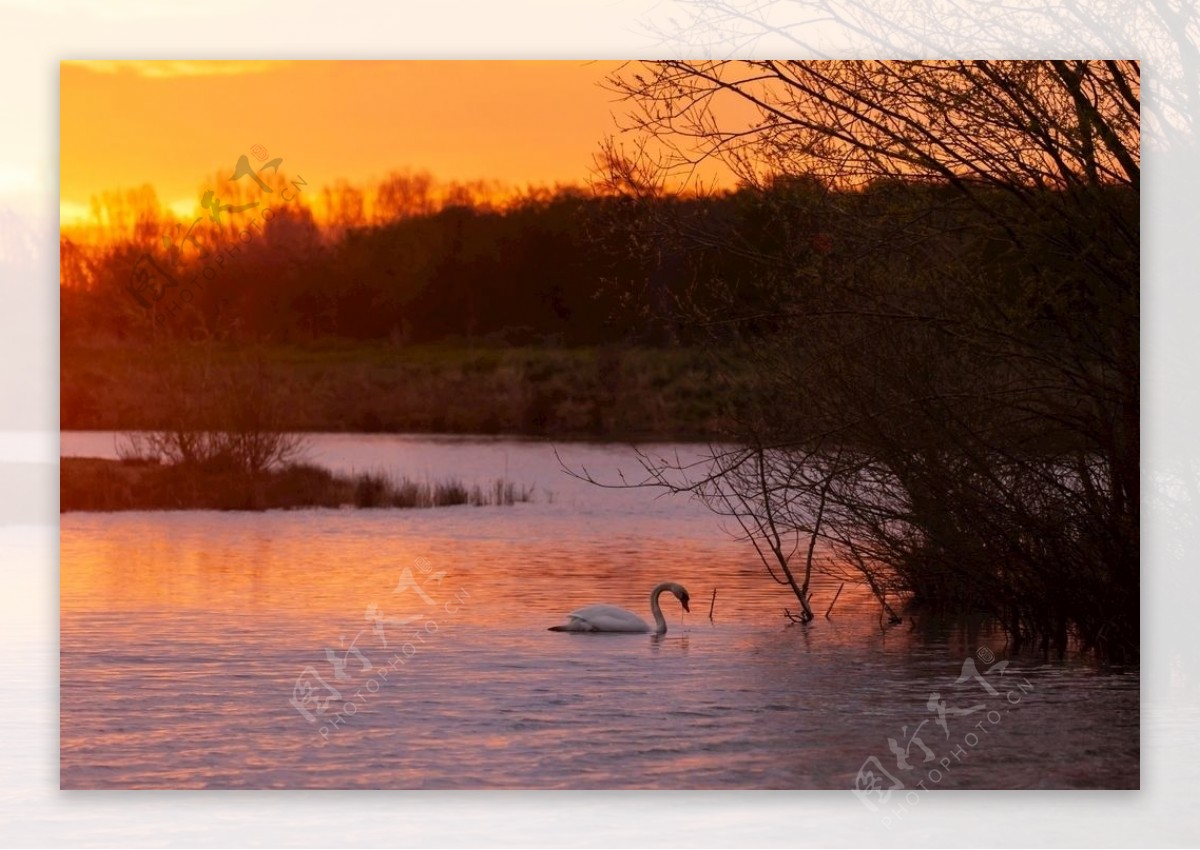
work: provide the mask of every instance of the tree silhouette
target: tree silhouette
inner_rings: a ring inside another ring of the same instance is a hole
[[[698,493],[716,509],[738,517],[772,569],[781,561],[780,539],[820,536],[828,545],[830,570],[858,572],[883,599],[895,595],[939,611],[983,610],[997,615],[1017,643],[1032,637],[1063,649],[1072,641],[1114,657],[1138,651],[1139,382],[1138,309],[1140,74],[1136,61],[669,62],[626,65],[611,83],[628,97],[637,158],[608,147],[609,175],[641,204],[640,231],[649,226],[702,252],[724,243],[744,267],[672,302],[673,319],[735,343],[741,361],[756,363],[754,382],[731,374],[732,395],[742,394],[734,449],[715,453],[705,475],[648,463],[649,484]],[[762,225],[731,228],[721,217],[685,215],[659,199],[660,186],[715,162],[741,176]]]

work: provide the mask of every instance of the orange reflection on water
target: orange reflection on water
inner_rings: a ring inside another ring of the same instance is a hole
[[[942,632],[880,627],[879,607],[862,589],[846,586],[829,620],[823,616],[839,585],[823,576],[814,580],[814,623],[787,625],[781,611],[797,607],[790,590],[772,582],[747,545],[731,538],[703,507],[638,491],[601,491],[564,476],[551,447],[540,443],[329,437],[316,440],[317,460],[334,468],[437,469],[471,482],[508,468],[556,497],[512,507],[270,512],[67,513],[61,518],[61,772],[63,787],[566,788],[845,788],[865,757],[886,751],[886,736],[925,718],[930,692],[948,695],[976,645],[1003,649],[985,629]],[[971,762],[953,773],[954,787],[1136,785],[1137,678],[1061,668],[1036,679],[1039,697]],[[575,635],[545,631],[576,607],[601,601],[621,605],[649,620],[648,591],[661,580],[677,580],[691,591],[692,613],[665,596],[666,635]],[[575,460],[595,470],[629,457],[627,448],[571,446]]]
[[[463,608],[465,620],[474,626],[544,628],[563,621],[567,611],[600,601],[623,606],[650,622],[649,590],[661,580],[678,581],[688,587],[692,599],[690,615],[668,593],[660,601],[670,629],[708,627],[710,606],[717,624],[784,625],[783,609],[798,610],[790,590],[774,583],[742,543],[730,539],[701,515],[684,522],[681,531],[698,537],[667,536],[666,523],[656,536],[609,532],[554,506],[529,505],[512,508],[458,508],[427,511],[308,511],[253,513],[179,512],[64,515],[62,537],[61,604],[64,623],[81,614],[207,615],[211,623],[252,624],[287,635],[343,632],[372,627],[375,620],[425,615],[434,596]],[[824,644],[859,641],[877,606],[860,587],[844,587],[830,621],[821,617],[840,583],[818,575],[813,582],[813,604]],[[406,570],[430,589],[396,592]]]

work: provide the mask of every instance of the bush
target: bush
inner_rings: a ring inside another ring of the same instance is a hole
[[[278,381],[272,379],[261,357],[218,368],[213,365],[212,347],[202,345],[174,348],[175,362],[158,373],[153,392],[164,397],[169,422],[162,429],[127,433],[118,438],[117,455],[123,460],[151,460],[211,471],[243,472],[253,475],[294,462],[302,456],[306,447],[304,436],[281,429],[288,400]]]

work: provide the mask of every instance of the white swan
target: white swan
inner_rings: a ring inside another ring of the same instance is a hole
[[[580,632],[609,632],[642,633],[653,631],[645,621],[630,611],[610,604],[597,604],[575,610],[569,614],[567,623],[549,628],[550,631]],[[654,632],[661,635],[667,631],[667,625],[658,602],[659,595],[664,591],[670,591],[679,599],[685,611],[689,611],[689,592],[682,586],[673,582],[663,582],[652,590],[650,598],[651,609],[656,625]]]

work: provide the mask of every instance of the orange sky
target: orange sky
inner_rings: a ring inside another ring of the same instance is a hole
[[[258,143],[284,162],[280,170],[319,187],[343,178],[361,185],[394,169],[428,170],[440,181],[490,179],[514,186],[587,182],[600,141],[616,129],[613,116],[624,110],[616,95],[598,84],[620,63],[571,61],[412,61],[172,62],[64,62],[61,67],[61,209],[64,225],[86,216],[91,197],[105,190],[153,186],[162,204],[185,216],[196,207],[204,178],[218,171],[231,171],[239,156]]]

